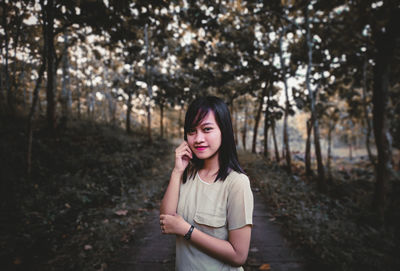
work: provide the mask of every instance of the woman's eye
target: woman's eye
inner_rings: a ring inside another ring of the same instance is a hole
[[[194,134],[196,132],[194,131],[196,130],[192,129],[188,131],[188,134]]]
[[[213,129],[211,127],[207,127],[205,128],[204,129],[205,132],[209,132]]]

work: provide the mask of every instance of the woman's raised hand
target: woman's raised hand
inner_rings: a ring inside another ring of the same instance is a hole
[[[185,141],[184,141],[176,148],[175,153],[175,165],[174,170],[180,173],[183,173],[193,156],[192,152],[187,142]]]

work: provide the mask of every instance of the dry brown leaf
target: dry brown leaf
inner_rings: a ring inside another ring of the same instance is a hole
[[[20,265],[22,262],[21,258],[17,257],[16,257],[13,262],[15,266],[16,265]]]
[[[268,264],[262,264],[259,268],[259,270],[271,270],[270,265]]]

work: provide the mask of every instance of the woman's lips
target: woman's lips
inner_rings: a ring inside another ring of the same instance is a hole
[[[201,147],[196,147],[195,146],[196,150],[201,151],[205,150],[207,147],[203,146],[199,146]]]

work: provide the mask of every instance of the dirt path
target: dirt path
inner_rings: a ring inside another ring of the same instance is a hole
[[[265,203],[260,193],[256,188],[253,192],[255,205],[254,207],[253,220],[254,225],[252,231],[252,235],[249,254],[245,267],[245,270],[258,270],[263,265],[263,270],[282,271],[286,270],[295,271],[305,270],[303,266],[304,265],[303,261],[296,251],[290,248],[288,241],[284,239],[280,233],[279,226],[270,221],[271,216],[267,211]]]

